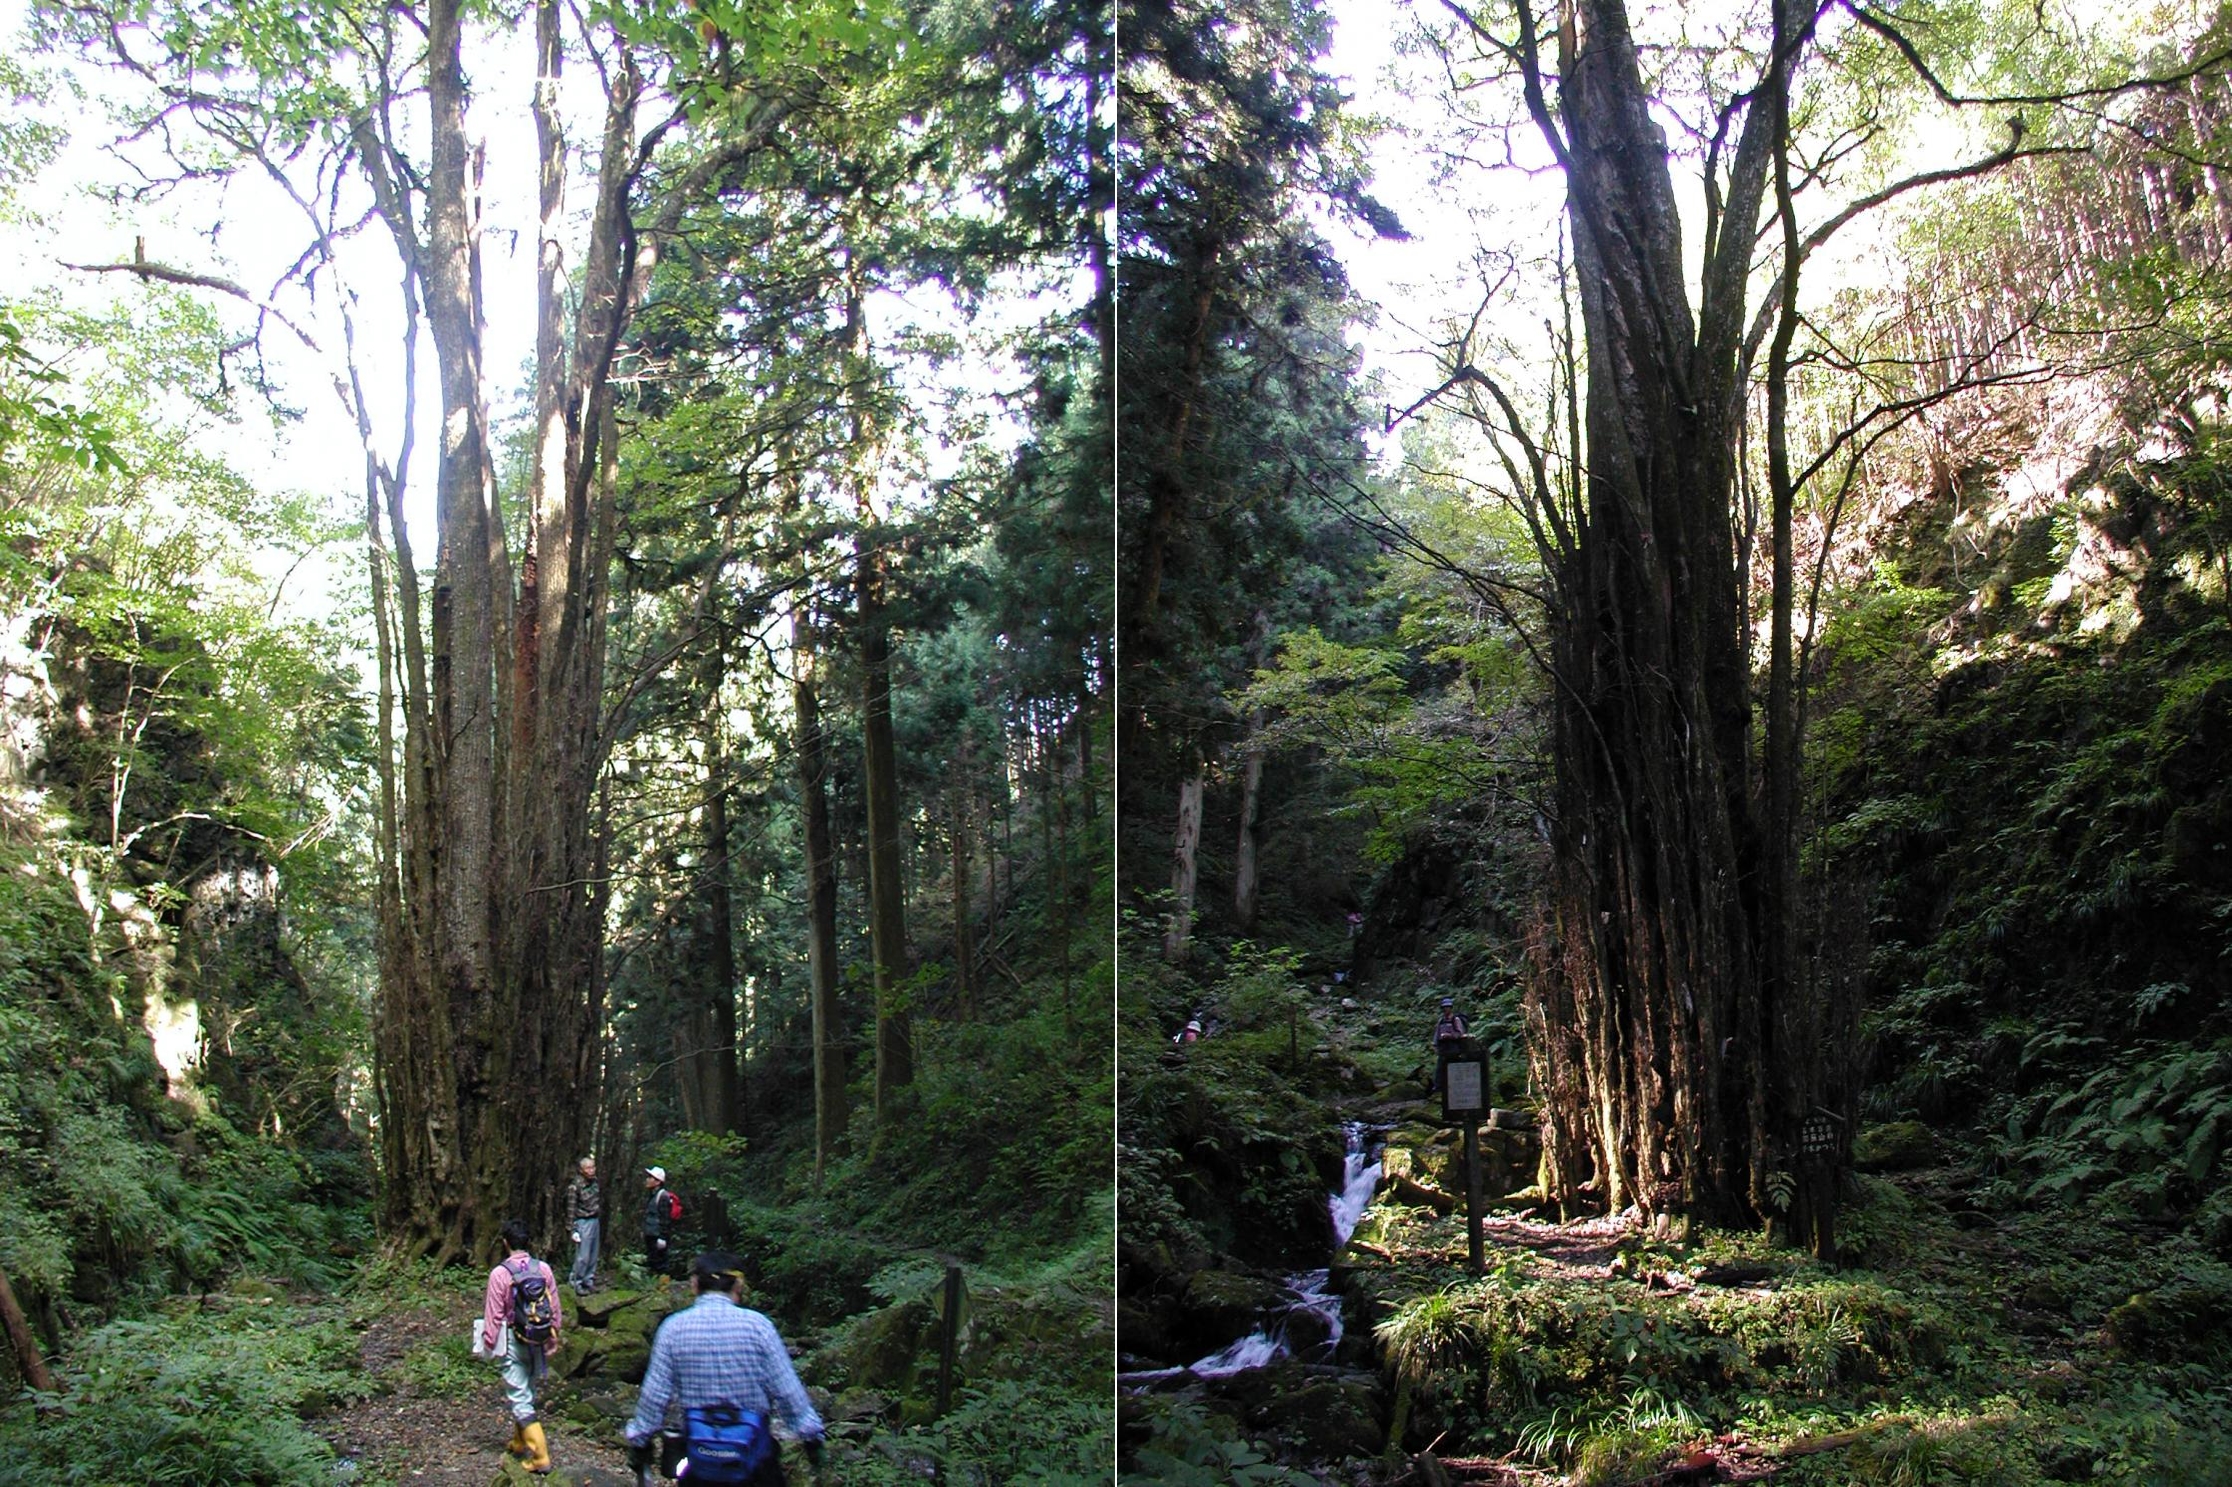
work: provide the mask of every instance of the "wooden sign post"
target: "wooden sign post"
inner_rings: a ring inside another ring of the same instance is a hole
[[[1484,1219],[1477,1124],[1486,1107],[1486,1061],[1475,1042],[1467,1038],[1457,1051],[1444,1056],[1440,1070],[1444,1122],[1457,1121],[1462,1127],[1465,1170],[1469,1265],[1473,1274],[1484,1273]]]
[[[960,1330],[965,1304],[965,1293],[962,1268],[956,1264],[947,1264],[939,1307],[939,1337],[940,1345],[939,1368],[936,1389],[936,1417],[941,1418],[951,1409]]]

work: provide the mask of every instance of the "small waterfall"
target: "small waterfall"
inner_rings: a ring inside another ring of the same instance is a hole
[[[1329,1199],[1336,1253],[1350,1238],[1375,1192],[1381,1172],[1381,1163],[1377,1155],[1368,1153],[1366,1147],[1366,1127],[1360,1122],[1351,1122],[1345,1128],[1346,1152],[1343,1190]]]
[[[1289,1341],[1290,1324],[1299,1313],[1314,1316],[1322,1326],[1325,1339],[1314,1348],[1318,1358],[1330,1358],[1342,1337],[1341,1297],[1330,1291],[1330,1269],[1319,1269],[1289,1276],[1284,1283],[1290,1297],[1282,1311],[1230,1346],[1181,1370],[1157,1371],[1168,1375],[1189,1374],[1200,1377],[1222,1377],[1262,1366],[1295,1352]],[[1382,1166],[1376,1153],[1369,1149],[1365,1124],[1351,1121],[1344,1127],[1346,1150],[1343,1187],[1327,1199],[1336,1253],[1347,1242],[1376,1190]]]

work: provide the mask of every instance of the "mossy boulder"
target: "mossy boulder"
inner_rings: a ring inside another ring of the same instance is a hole
[[[1410,1121],[1390,1133],[1382,1154],[1382,1182],[1402,1189],[1406,1183],[1460,1197],[1466,1189],[1462,1131]],[[1478,1134],[1482,1193],[1492,1199],[1524,1187],[1536,1180],[1541,1156],[1540,1135],[1531,1118],[1519,1112],[1495,1110]]]
[[[2109,1311],[2104,1321],[2105,1336],[2116,1351],[2129,1358],[2213,1357],[2232,1349],[2232,1282],[2219,1275],[2177,1281],[2153,1290],[2137,1293]]]
[[[1382,1152],[1382,1180],[1387,1183],[1406,1176],[1426,1186],[1450,1192],[1463,1191],[1463,1166],[1459,1132],[1417,1122],[1407,1123],[1390,1132]]]
[[[667,1308],[667,1298],[662,1287],[645,1290],[600,1290],[585,1296],[574,1296],[567,1304],[568,1323],[597,1330],[609,1327],[615,1317],[632,1310],[647,1309],[663,1315]]]
[[[1315,1360],[1320,1358],[1332,1339],[1332,1326],[1330,1318],[1313,1311],[1299,1308],[1288,1313],[1283,1322],[1284,1334],[1290,1354],[1299,1358]]]
[[[1384,1446],[1388,1425],[1384,1398],[1372,1375],[1331,1371],[1322,1367],[1284,1362],[1221,1380],[1221,1393],[1250,1435],[1273,1440],[1303,1460],[1326,1461],[1377,1456]]]
[[[647,1369],[651,1346],[657,1327],[669,1313],[669,1297],[660,1291],[592,1295],[569,1315],[559,1351],[551,1359],[551,1375],[560,1380],[595,1378],[639,1384]],[[592,1311],[588,1302],[606,1303]]]
[[[1248,1334],[1283,1297],[1276,1283],[1247,1271],[1204,1269],[1189,1277],[1181,1292],[1179,1307],[1174,1315],[1176,1340],[1182,1349],[1195,1358]]]
[[[866,1389],[900,1398],[934,1387],[936,1364],[936,1315],[928,1299],[918,1297],[854,1318],[835,1331],[814,1359],[817,1376],[850,1390]]]
[[[1174,1364],[1182,1361],[1174,1336],[1169,1308],[1152,1305],[1131,1296],[1118,1299],[1116,1315],[1117,1341],[1121,1356],[1142,1366]]]
[[[616,1437],[633,1414],[637,1398],[637,1388],[619,1379],[591,1378],[578,1387],[555,1393],[543,1403],[547,1413],[585,1430],[607,1437]]]
[[[1864,1128],[1854,1137],[1853,1165],[1862,1172],[1911,1170],[1936,1165],[1940,1157],[1938,1140],[1931,1128],[1920,1121],[1906,1120]]]
[[[960,1362],[971,1379],[1026,1379],[1056,1377],[1072,1380],[1079,1388],[1104,1388],[1110,1349],[1110,1314],[1106,1295],[1092,1296],[1065,1285],[1048,1288],[986,1287],[971,1291],[961,1339]],[[932,1337],[933,1358],[937,1339]]]

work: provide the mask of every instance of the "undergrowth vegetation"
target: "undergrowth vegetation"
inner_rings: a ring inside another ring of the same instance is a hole
[[[360,1399],[369,1387],[354,1367],[356,1338],[337,1317],[256,1297],[219,1297],[211,1309],[188,1299],[149,1316],[108,1322],[78,1340],[50,1413],[38,1419],[19,1412],[0,1419],[0,1481],[18,1484],[74,1483],[240,1484],[244,1487],[301,1487],[330,1480],[333,1451],[303,1418]]]

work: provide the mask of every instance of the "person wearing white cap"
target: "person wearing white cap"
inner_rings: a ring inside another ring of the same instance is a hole
[[[645,1168],[645,1188],[649,1196],[644,1222],[645,1268],[654,1276],[665,1277],[669,1272],[669,1252],[674,1226],[681,1213],[680,1200],[665,1186],[667,1174],[663,1168],[655,1165]]]

